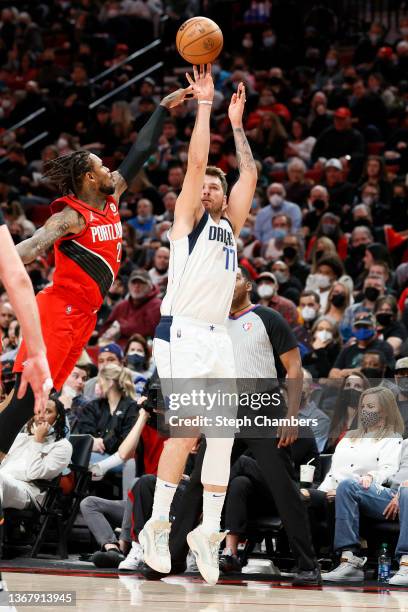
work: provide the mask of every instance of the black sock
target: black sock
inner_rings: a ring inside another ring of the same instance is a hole
[[[0,414],[0,452],[7,454],[15,439],[21,429],[34,414],[34,396],[30,385],[27,386],[27,390],[25,395],[22,399],[18,399],[17,395],[21,380],[21,374],[18,374],[16,380],[13,396],[9,403]]]

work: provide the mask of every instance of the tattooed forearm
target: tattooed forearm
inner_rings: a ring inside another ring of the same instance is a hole
[[[33,236],[17,245],[17,250],[24,264],[28,264],[44,253],[61,237],[70,233],[75,233],[79,231],[81,226],[84,227],[85,222],[81,223],[82,218],[73,209],[55,214],[46,222],[44,226],[36,231]]]
[[[240,173],[249,171],[252,172],[257,172],[255,163],[250,146],[249,144],[243,128],[234,128],[233,130],[236,149],[237,160]]]

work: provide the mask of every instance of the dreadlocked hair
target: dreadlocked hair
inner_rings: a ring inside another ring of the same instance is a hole
[[[55,159],[45,162],[44,167],[44,177],[57,186],[61,190],[63,195],[71,193],[76,194],[81,187],[83,175],[92,170],[92,165],[89,151],[83,150],[79,150],[66,155],[60,156]]]

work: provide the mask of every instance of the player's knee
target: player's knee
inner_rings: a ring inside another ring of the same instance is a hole
[[[195,443],[196,438],[171,438],[165,442],[165,446],[166,450],[176,453],[176,452],[189,453],[193,447]]]

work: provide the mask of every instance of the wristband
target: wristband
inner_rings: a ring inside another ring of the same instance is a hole
[[[212,101],[208,100],[198,100],[198,104],[201,104],[212,105]]]

